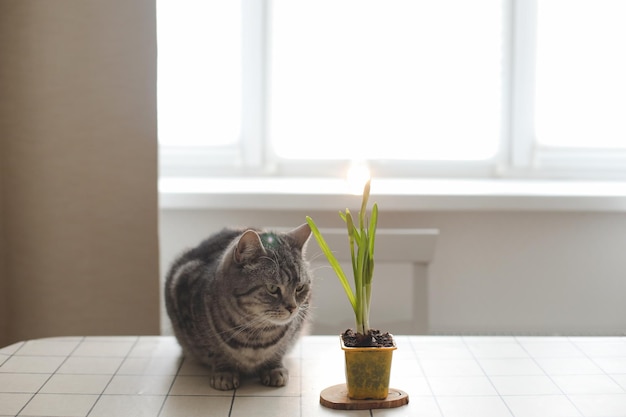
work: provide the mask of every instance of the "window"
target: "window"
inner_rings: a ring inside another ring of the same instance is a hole
[[[626,26],[623,19],[626,15],[626,2],[618,0],[578,1],[554,0],[544,0],[538,3],[537,61],[537,141],[547,146],[567,146],[581,148],[594,148],[599,146],[609,148],[626,148],[626,77],[626,54],[623,43],[626,38]]]
[[[536,129],[538,142],[544,146],[586,148],[626,148],[626,70],[626,54],[623,43],[626,38],[626,26],[623,21],[626,16],[626,2],[619,0],[572,1],[568,0],[543,0],[538,3],[537,44],[537,72]]]
[[[377,176],[551,177],[585,178],[626,176],[626,78],[626,55],[620,45],[625,36],[626,3],[622,0],[395,0],[384,2],[369,0],[245,0],[241,1],[157,0],[159,59],[159,130],[161,175],[341,175],[352,161],[367,163]]]
[[[502,10],[494,0],[456,1],[420,1],[408,0],[387,2],[355,0],[345,1],[326,0],[311,2],[274,2],[272,9],[272,35],[270,61],[271,89],[269,96],[269,142],[279,157],[290,159],[353,159],[424,160],[482,160],[491,158],[497,153],[499,137],[502,43]],[[303,147],[302,143],[316,145]]]
[[[158,1],[158,72],[159,140],[161,145],[187,147],[207,145],[216,146],[232,145],[238,142],[241,124],[241,74],[242,70],[241,55],[241,5],[235,1]]]

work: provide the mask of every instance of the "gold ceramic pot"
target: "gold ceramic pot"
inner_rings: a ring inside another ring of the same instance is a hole
[[[346,383],[348,391],[348,397],[351,399],[360,400],[371,399],[380,400],[384,399],[388,396],[390,375],[393,351],[396,349],[395,342],[393,347],[346,347],[343,342],[340,335],[342,349],[345,353],[345,361]]]

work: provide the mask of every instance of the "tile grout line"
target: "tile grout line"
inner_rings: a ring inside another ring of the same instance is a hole
[[[158,411],[157,416],[157,417],[161,415],[163,411],[165,404],[170,397],[170,394],[173,387],[179,375],[180,370],[181,370],[186,358],[185,357],[183,353],[181,351],[180,357],[181,359],[173,379],[172,380],[169,387],[162,404],[161,405]]]
[[[599,365],[593,357],[589,355],[583,350],[579,346],[579,345],[572,340],[571,341],[572,337],[567,337],[567,340],[577,349],[599,369],[602,371],[602,375],[606,376],[622,388],[625,394],[626,390],[618,381],[613,378],[611,374],[605,371],[603,367]],[[623,338],[626,342],[626,337],[620,337]],[[612,356],[605,356],[608,357],[614,357]],[[623,357],[622,355],[618,357]]]
[[[300,407],[299,408],[299,416],[302,417],[303,405],[302,403],[303,399],[302,391],[303,387],[303,377],[302,373],[303,369],[302,364],[302,343],[300,338],[298,345],[298,364],[299,368],[298,372],[299,376],[299,395],[298,395]],[[227,417],[231,417],[235,401],[237,397],[237,393],[238,389],[236,387],[233,393],[228,415]],[[296,396],[289,395],[287,396],[277,395],[275,396],[263,396],[266,398],[296,398]],[[288,383],[293,381],[290,375]],[[255,396],[250,396],[253,398]]]
[[[231,417],[232,412],[234,405],[235,400],[237,392],[237,388],[236,387],[233,391],[233,393],[231,399],[231,403],[229,408],[228,415],[227,417]]]
[[[41,390],[50,380],[57,372],[66,362],[70,356],[74,353],[83,342],[85,340],[85,336],[83,336],[70,353],[66,355],[64,359],[49,376],[43,384],[38,388],[36,392],[31,395],[31,397],[24,405],[16,414],[16,416],[20,414],[32,401],[35,397],[35,396],[39,394]],[[13,356],[19,352],[25,345],[26,347],[26,342],[21,345],[19,349],[10,356]]]
[[[506,408],[509,412],[511,417],[515,417],[515,413],[511,409],[507,402],[506,402],[501,394],[493,382],[490,376],[485,370],[479,359],[472,350],[468,344],[465,336],[461,336],[461,340],[464,345],[472,357],[475,362],[479,367],[491,385]],[[519,344],[516,339],[514,339],[517,344]]]
[[[624,392],[621,394],[613,394],[618,395],[626,394],[626,389],[616,380],[612,376],[612,375],[605,371],[605,369],[596,362],[593,357],[586,353],[578,344],[573,341],[571,336],[568,336],[567,339],[573,346],[583,354],[585,358],[589,359],[602,373],[602,375],[606,376],[612,381],[618,385]],[[565,394],[570,402],[578,409],[570,398],[569,394]],[[619,336],[622,338],[626,339],[625,337]],[[592,394],[586,394],[589,395],[594,395]]]
[[[55,373],[52,373],[40,387],[38,388],[37,392],[31,394],[31,396],[29,400],[17,411],[16,416],[20,414],[28,405],[41,389],[49,380]],[[26,344],[26,342],[23,342],[19,348],[9,356],[9,359],[15,356]],[[59,365],[60,366],[63,364]]]
[[[518,339],[516,335],[515,340],[516,342],[539,368],[549,379],[565,397],[578,413],[582,416],[585,414],[580,410],[578,408],[574,403],[566,392],[556,383],[552,377],[540,364],[536,359],[523,345]],[[572,344],[575,348],[579,350],[584,354],[580,348],[573,343],[567,338],[568,342]]]
[[[303,411],[303,389],[304,377],[303,373],[302,352],[303,347],[304,339],[301,333],[297,342],[298,344],[298,359],[299,373],[299,396],[300,398],[299,417],[302,417]]]
[[[109,380],[100,393],[98,397],[94,403],[86,414],[87,417],[91,414],[96,405],[100,400],[116,375],[123,365],[126,360],[129,356],[130,352],[136,347],[140,339],[140,336],[137,336],[135,341],[126,353],[124,357],[115,371],[110,377]],[[84,339],[79,345],[83,343]]]
[[[431,393],[439,411],[441,417],[445,416],[440,404],[438,398],[435,394],[429,379],[423,367],[414,343],[417,342],[417,336],[413,337],[409,337],[409,343],[415,359],[422,374]]]

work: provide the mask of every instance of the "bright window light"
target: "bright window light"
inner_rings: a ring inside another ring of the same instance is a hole
[[[236,143],[239,139],[241,127],[241,31],[242,27],[241,5],[238,1],[171,0],[157,0],[158,50],[158,115],[159,143],[163,145],[184,146],[228,145]]]
[[[383,2],[370,0],[291,0],[273,2],[271,8],[269,122],[269,139],[276,153],[285,158],[340,159],[393,159],[482,160],[494,157],[500,143],[503,35],[501,2],[492,0],[396,0]]]
[[[626,38],[626,0],[541,0],[537,2],[538,12],[536,91],[535,117],[537,138],[539,143],[548,146],[590,148],[626,148],[626,56],[624,42]]]

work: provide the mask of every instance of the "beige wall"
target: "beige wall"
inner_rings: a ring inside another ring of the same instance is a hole
[[[502,334],[601,334],[622,335],[626,333],[626,255],[626,215],[622,212],[511,211],[462,210],[446,211],[409,211],[393,212],[381,207],[379,228],[434,228],[439,230],[433,261],[430,265],[427,287],[427,320],[429,333]],[[344,227],[336,211],[254,210],[236,209],[185,210],[163,209],[160,215],[162,267],[164,272],[177,252],[196,243],[203,237],[228,225],[263,225],[293,227],[302,223],[306,215],[312,215],[322,227]],[[386,322],[394,315],[400,327],[408,309],[404,303],[411,291],[411,283],[402,280],[411,276],[411,270],[401,265],[389,265],[387,270],[396,270],[400,276],[388,275],[381,264],[377,262],[377,275],[374,282],[376,317],[371,317],[372,324],[381,321],[382,313],[387,315]],[[344,314],[337,313],[336,333],[343,331],[343,319],[352,315],[330,268],[317,267],[315,273],[313,317],[322,318],[337,305],[344,309]],[[309,243],[309,255],[320,260],[320,249]],[[399,294],[384,288],[385,283],[393,283]],[[415,294],[414,302],[423,302],[418,299],[419,294]],[[168,329],[165,318],[163,329]]]
[[[5,238],[3,208],[2,181],[2,171],[0,168],[0,346],[4,346],[7,336],[8,314],[8,308],[7,278],[7,271],[5,261]]]
[[[0,4],[0,224],[0,292],[0,344],[30,338],[60,335],[158,333],[158,292],[156,89],[156,45],[154,1],[141,0],[71,1],[3,0]]]

